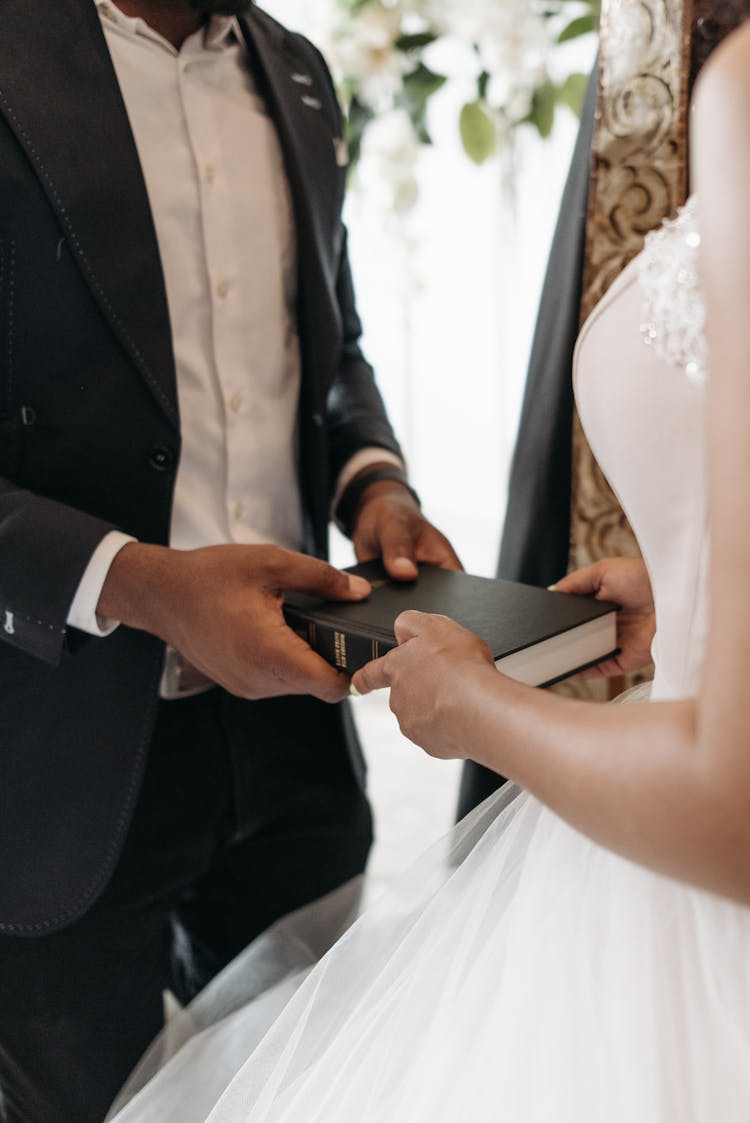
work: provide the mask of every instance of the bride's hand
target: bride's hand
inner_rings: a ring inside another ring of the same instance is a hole
[[[434,756],[445,759],[466,758],[471,747],[466,736],[466,719],[473,707],[474,687],[478,687],[490,672],[493,683],[498,676],[490,648],[476,635],[444,616],[405,611],[397,618],[394,628],[399,647],[363,667],[353,678],[353,686],[358,693],[365,694],[378,689],[390,688],[390,706],[404,735]]]
[[[640,670],[650,662],[650,649],[656,628],[652,590],[645,564],[641,558],[617,557],[603,559],[590,566],[571,572],[554,586],[555,591],[572,594],[593,596],[599,599],[612,601],[622,606],[617,618],[617,643],[620,650],[619,654],[582,673],[579,677],[616,676]]]

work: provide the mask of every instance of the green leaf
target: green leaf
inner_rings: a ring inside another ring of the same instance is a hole
[[[395,43],[396,48],[402,52],[407,53],[423,49],[435,42],[438,36],[433,32],[426,31],[420,33],[406,34],[397,39]]]
[[[495,123],[482,105],[476,101],[464,105],[460,115],[460,134],[464,149],[471,160],[480,165],[493,155],[497,147],[497,133]]]
[[[372,109],[362,104],[355,96],[350,102],[346,120],[345,137],[349,154],[350,169],[353,169],[358,162],[360,156],[363,136],[367,127],[374,115]]]
[[[338,6],[343,10],[351,14],[355,14],[365,8],[372,5],[374,2],[378,2],[378,0],[338,0]]]
[[[415,69],[404,77],[403,86],[405,96],[409,104],[423,104],[446,83],[446,77],[432,71],[420,62]]]
[[[557,96],[557,87],[548,79],[535,90],[532,99],[532,106],[527,119],[538,131],[541,137],[545,139],[551,134],[554,122],[554,115]]]
[[[594,13],[580,16],[570,22],[561,32],[557,41],[561,44],[590,33],[596,31],[597,27],[597,22]]]
[[[432,71],[420,62],[415,69],[404,77],[402,89],[396,99],[396,104],[407,112],[421,142],[427,145],[431,142],[426,123],[427,107],[429,100],[446,82],[446,77]]]
[[[580,115],[589,79],[588,75],[581,73],[571,73],[558,89],[558,102],[567,106],[578,116]]]

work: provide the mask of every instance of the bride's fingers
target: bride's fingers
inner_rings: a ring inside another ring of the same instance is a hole
[[[409,666],[413,661],[403,654],[405,645],[421,636],[429,638],[430,633],[440,632],[447,625],[452,628],[458,627],[444,615],[428,614],[413,610],[406,610],[399,615],[394,624],[394,633],[400,646],[382,657],[367,664],[354,674],[351,685],[351,694],[362,695],[375,690],[389,688],[392,684],[393,675],[397,666],[402,669]],[[422,646],[422,651],[428,651],[429,647]]]
[[[598,563],[571,572],[559,580],[550,588],[557,592],[579,595],[593,595],[599,592],[601,584],[601,568]]]
[[[608,677],[616,677],[625,674],[626,670],[614,659],[607,659],[588,668],[571,677],[571,679],[586,679]]]
[[[423,633],[431,627],[431,622],[437,619],[444,620],[442,616],[438,617],[415,610],[407,610],[400,613],[394,624],[394,633],[399,644],[401,645]]]
[[[385,689],[391,685],[384,666],[387,656],[384,656],[367,664],[354,674],[351,683],[350,692],[355,695],[364,695],[376,690]]]

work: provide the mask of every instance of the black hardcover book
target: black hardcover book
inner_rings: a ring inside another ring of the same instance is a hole
[[[392,627],[399,613],[408,609],[445,615],[482,637],[490,646],[498,669],[516,679],[534,686],[549,685],[616,653],[616,608],[614,604],[497,579],[491,579],[421,565],[418,580],[406,583],[390,580],[379,561],[353,566],[349,571],[369,579],[374,588],[369,599],[357,603],[322,601],[300,593],[286,593],[284,611],[288,624],[331,664],[350,674],[397,645]]]

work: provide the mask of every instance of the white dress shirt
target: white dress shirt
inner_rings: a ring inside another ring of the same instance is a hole
[[[95,0],[130,120],[150,200],[164,273],[175,356],[182,442],[172,513],[170,545],[181,550],[229,542],[249,544],[270,543],[298,550],[302,543],[302,510],[297,468],[297,416],[300,380],[300,351],[296,325],[297,261],[292,203],[276,129],[247,68],[245,44],[234,17],[214,16],[178,50],[139,17],[127,17],[111,0]],[[97,617],[95,609],[112,559],[131,537],[113,531],[99,544],[80,582],[67,622],[95,635],[107,635],[117,624]],[[349,461],[338,478],[334,505],[351,478],[370,462],[400,460],[385,449],[364,449]]]

